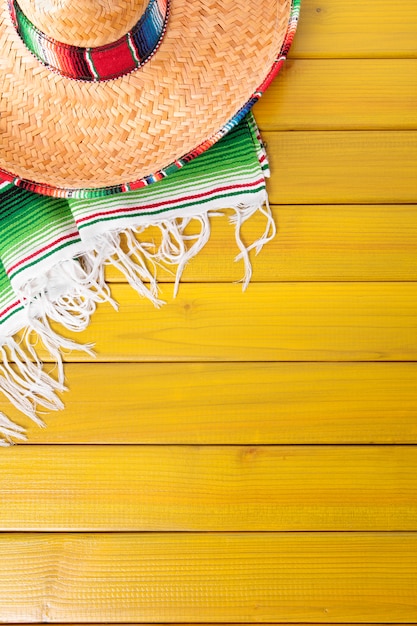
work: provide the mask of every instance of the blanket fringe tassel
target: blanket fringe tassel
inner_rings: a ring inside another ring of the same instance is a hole
[[[165,303],[158,296],[157,268],[162,267],[175,275],[173,296],[176,297],[183,272],[188,263],[199,253],[210,239],[211,231],[210,221],[213,217],[224,216],[226,212],[215,209],[200,214],[179,218],[154,221],[150,226],[159,229],[159,243],[152,241],[139,241],[149,225],[101,234],[96,241],[96,250],[81,257],[90,265],[98,260],[99,264],[114,266],[122,273],[129,284],[142,296],[148,299],[158,308]],[[250,253],[253,249],[257,255],[265,244],[274,238],[277,230],[268,201],[265,196],[263,205],[237,205],[229,219],[235,229],[236,242],[240,251],[234,261],[244,261],[244,275],[241,281],[243,291],[248,287],[252,274],[252,265],[250,259]],[[256,212],[260,212],[266,219],[266,225],[263,234],[254,242],[248,245],[243,240],[241,232],[243,224],[253,216]],[[197,234],[188,234],[187,229],[191,222],[200,224]]]
[[[19,410],[40,426],[45,426],[39,414],[47,410],[61,410],[64,406],[57,393],[65,390],[62,354],[64,350],[82,350],[94,357],[92,346],[81,344],[64,336],[52,328],[51,322],[55,322],[72,332],[81,332],[87,328],[98,303],[107,301],[116,306],[110,295],[110,290],[104,280],[104,269],[96,263],[82,264],[76,258],[61,263],[44,274],[28,282],[19,290],[19,296],[23,305],[27,322],[22,336],[4,337],[0,343],[0,389],[12,404]],[[12,423],[4,414],[0,413],[0,445],[8,445],[15,440],[25,439],[24,429]],[[48,358],[54,365],[50,374],[45,372],[44,365],[39,355],[42,350],[48,354]]]
[[[62,350],[82,350],[93,356],[92,345],[84,345],[63,336],[51,327],[51,322],[58,323],[71,332],[82,332],[88,325],[98,303],[108,302],[117,309],[104,278],[104,266],[112,265],[122,272],[129,284],[142,296],[148,299],[158,308],[164,303],[158,296],[157,268],[162,266],[175,274],[174,298],[177,294],[181,277],[186,266],[202,249],[209,240],[211,231],[210,220],[216,216],[225,215],[225,211],[214,209],[197,215],[157,221],[150,225],[159,229],[159,241],[139,241],[147,227],[139,227],[103,234],[95,242],[95,249],[82,255],[77,259],[66,260],[24,285],[20,290],[19,295],[27,316],[26,330],[20,338],[6,337],[0,344],[0,389],[17,408],[40,426],[44,424],[39,414],[45,410],[61,410],[63,404],[57,393],[65,390]],[[263,246],[275,236],[276,228],[266,197],[264,205],[237,205],[229,218],[235,229],[235,237],[239,252],[234,261],[244,261],[244,275],[241,280],[243,291],[248,287],[252,274],[250,252],[259,253]],[[259,210],[266,219],[265,231],[256,241],[248,245],[243,240],[241,232],[243,224]],[[24,430],[0,412],[0,445],[7,445],[25,438]],[[46,373],[38,352],[40,342],[55,365],[50,374]],[[187,230],[191,222],[199,224],[198,234],[188,234]]]

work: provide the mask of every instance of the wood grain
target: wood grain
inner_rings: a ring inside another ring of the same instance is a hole
[[[17,446],[0,455],[0,489],[2,496],[0,515],[0,530],[97,531],[312,531],[415,530],[417,523],[417,447],[338,446],[221,446],[148,446]]]
[[[417,129],[417,59],[358,59],[354,61],[347,59],[297,59],[289,59],[277,79],[254,108],[255,117],[262,131],[303,130],[386,130]]]
[[[347,622],[412,622],[417,620],[417,537],[415,533],[203,533],[85,534],[81,533],[59,534],[1,534],[0,539],[0,620],[17,622],[228,622],[299,622],[322,623]]]
[[[69,392],[63,395],[66,410],[45,416],[47,429],[41,429],[10,407],[6,400],[0,400],[0,408],[18,423],[28,426],[28,443],[185,444],[248,444],[417,443],[417,363],[264,363],[165,363],[67,364],[66,370]]]
[[[361,0],[303,0],[299,25],[290,56],[297,58],[353,58],[390,58],[417,57],[417,40],[415,36],[417,25],[417,6],[414,0],[406,0],[399,5],[389,0],[375,0],[371,3],[364,4]]]
[[[0,621],[5,623],[150,624],[323,624],[417,624],[416,447],[375,444],[417,443],[416,282],[416,253],[417,149],[416,122],[417,2],[406,0],[400,5],[389,0],[303,0],[298,31],[284,70],[255,109],[266,143],[273,173],[268,187],[279,234],[254,261],[254,281],[245,295],[229,283],[242,277],[241,264],[233,264],[235,249],[232,228],[225,221],[214,220],[213,237],[203,253],[185,271],[177,300],[171,300],[172,285],[162,286],[168,305],[158,312],[123,285],[111,285],[121,307],[119,315],[101,306],[89,331],[78,338],[97,342],[97,364],[75,353],[67,357],[66,411],[46,417],[49,429],[29,427],[29,444],[0,451]],[[250,242],[262,232],[262,219],[245,225],[244,237]],[[29,424],[0,399],[0,409],[25,424]],[[106,274],[113,284],[122,279],[115,271]],[[159,279],[173,283],[167,272]]]
[[[232,287],[225,284],[186,284],[182,286],[178,297],[157,311],[148,301],[141,300],[128,285],[113,285],[113,293],[120,306],[120,311],[116,312],[107,304],[101,305],[96,312],[88,330],[78,335],[78,340],[96,344],[97,358],[101,361],[311,361],[385,361],[400,360],[409,361],[417,359],[417,284],[405,283],[265,283],[252,284],[246,293],[242,294],[238,286]],[[73,352],[66,357],[68,361],[91,360],[85,353]]]
[[[369,203],[373,204],[392,203],[415,203],[417,196],[417,131],[319,131],[311,132],[303,131],[283,132],[264,132],[263,137],[266,142],[273,175],[268,186],[271,202],[275,204],[320,204]]]
[[[265,246],[260,255],[252,257],[253,269],[253,282],[278,281],[370,281],[417,280],[417,205],[396,205],[325,205],[273,206],[272,209],[278,232],[275,238]],[[211,238],[207,245],[187,266],[182,277],[182,282],[224,282],[231,283],[242,278],[243,272],[242,262],[234,263],[237,252],[234,237],[234,229],[224,217],[213,217]],[[245,223],[242,232],[245,240],[248,244],[258,239],[265,227],[265,218],[256,215]],[[111,266],[107,266],[106,279],[111,282],[125,281],[122,274]],[[174,282],[173,274],[158,268],[158,279],[162,282]],[[159,241],[156,229],[148,228],[141,239]],[[189,234],[198,232],[196,225],[190,224]]]

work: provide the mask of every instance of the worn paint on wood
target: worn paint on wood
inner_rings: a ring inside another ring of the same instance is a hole
[[[302,11],[298,30],[290,55],[295,58],[346,58],[350,59],[367,58],[417,58],[417,6],[414,0],[405,0],[399,4],[389,0],[374,0],[366,4],[361,0],[302,0]]]
[[[0,515],[0,530],[21,530],[208,531],[234,531],[413,530],[417,524],[417,447],[341,446],[149,446],[140,446],[36,446],[20,446],[0,456],[0,489],[2,496]]]
[[[345,622],[417,622],[417,537],[415,533],[331,533],[193,533],[9,534],[0,535],[0,617],[1,621],[136,622],[269,622],[273,621],[322,623]]]
[[[104,363],[66,364],[68,391],[64,396],[66,410],[46,416],[47,428],[42,430],[15,412],[10,414],[16,421],[29,427],[29,443],[184,444],[358,444],[417,443],[417,363],[235,363]],[[105,397],[97,392],[106,389]]]
[[[278,79],[256,105],[254,109],[257,121],[263,131],[304,130],[400,130],[415,130],[417,126],[417,59],[358,59],[353,62],[349,59],[309,60],[289,60],[286,63]]]
[[[385,203],[415,203],[417,196],[417,131],[318,131],[312,132],[296,131],[291,133],[287,132],[262,133],[267,145],[272,171],[276,175],[272,177],[269,186],[270,202],[280,204],[310,204],[314,203],[333,204],[360,203],[380,204]]]
[[[179,296],[158,311],[147,301],[142,300],[128,285],[114,285],[113,291],[120,304],[120,312],[115,312],[109,304],[100,305],[88,330],[78,335],[80,341],[95,343],[98,361],[280,361],[376,361],[411,361],[417,359],[417,285],[413,283],[327,283],[255,283],[243,295],[238,286],[222,284],[182,284]],[[73,352],[66,357],[67,361],[92,360],[84,353]],[[167,285],[161,294],[169,296],[172,286]]]

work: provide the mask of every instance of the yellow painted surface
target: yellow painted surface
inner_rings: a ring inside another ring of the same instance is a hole
[[[231,446],[149,446],[19,446],[0,456],[0,487],[2,495],[0,530],[27,530],[204,531],[311,531],[336,530],[357,531],[414,530],[417,523],[417,447],[413,446]]]
[[[417,195],[417,131],[326,131],[264,132],[263,136],[266,142],[272,171],[280,174],[272,177],[268,186],[271,202],[281,204],[306,204],[317,203],[330,204],[363,203],[380,204],[415,203]]]
[[[37,443],[223,444],[318,444],[417,443],[417,363],[277,363],[273,362],[189,363],[168,363],[108,363],[68,364],[66,368],[69,392],[64,395],[66,408],[64,412],[47,416],[48,429],[40,429],[15,412],[10,414],[17,422],[29,427],[29,442]],[[101,387],[106,390],[106,398],[96,392]],[[0,411],[7,405],[0,402]]]
[[[400,3],[389,0],[374,0],[368,3],[361,0],[302,0],[302,12],[297,35],[290,53],[292,58],[328,58],[332,59],[345,58],[351,59],[372,58],[417,58],[417,3],[413,0],[405,0]]]
[[[346,361],[415,360],[417,356],[417,286],[414,282],[348,283],[255,283],[243,294],[238,285],[218,284],[184,284],[177,298],[157,312],[149,302],[142,299],[127,285],[114,285],[113,292],[120,305],[120,310],[116,313],[107,302],[97,310],[88,330],[78,335],[80,341],[95,344],[98,361]],[[67,361],[91,360],[91,356],[73,351],[66,356]],[[162,293],[168,300],[173,285],[165,285]]]
[[[105,622],[206,622],[269,622],[273,621],[322,623],[331,622],[415,622],[417,618],[417,537],[415,533],[267,533],[236,533],[124,533],[4,534],[0,536],[0,619],[43,622],[63,621],[82,622],[94,621]]]
[[[233,282],[243,275],[241,264],[232,262],[236,252],[231,225],[215,218],[211,241],[200,257],[186,268],[178,299],[172,300],[172,276],[161,272],[162,295],[169,303],[159,311],[133,293],[116,271],[107,271],[121,312],[100,305],[91,327],[78,339],[96,342],[97,362],[78,353],[67,355],[66,410],[46,417],[47,431],[30,425],[28,444],[0,451],[0,621],[6,623],[243,624],[309,624],[417,623],[416,445],[417,441],[417,211],[417,2],[384,0],[303,0],[299,32],[283,73],[255,109],[271,161],[272,175],[268,185],[279,234],[254,261],[253,281],[245,295]],[[244,227],[245,241],[252,241],[262,230],[262,218]],[[10,410],[10,415],[26,426],[29,421]]]
[[[253,258],[253,282],[319,281],[390,281],[417,280],[416,252],[417,248],[417,205],[383,205],[281,205],[272,207],[279,234],[262,250],[262,254]],[[212,237],[200,254],[187,265],[182,277],[182,282],[225,282],[229,284],[242,278],[243,272],[242,264],[233,262],[238,250],[233,244],[233,227],[225,218],[214,217],[212,221]],[[257,240],[265,227],[265,218],[256,214],[253,219],[247,221],[241,231],[247,243]],[[111,265],[105,274],[110,282],[119,282],[124,279],[122,274]],[[159,280],[173,283],[173,274],[158,267]],[[157,230],[149,228],[143,236],[159,241]],[[190,235],[198,232],[197,224],[192,223],[189,228]]]
[[[254,110],[259,125],[266,131],[299,130],[380,130],[417,129],[417,59],[358,59],[354,61],[350,59],[287,59],[280,76],[255,106]]]

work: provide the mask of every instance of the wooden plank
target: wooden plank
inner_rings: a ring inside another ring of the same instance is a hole
[[[301,361],[370,361],[415,360],[417,356],[417,285],[412,283],[255,283],[243,295],[239,288],[224,284],[183,284],[177,298],[157,311],[147,300],[140,299],[129,285],[113,285],[113,293],[120,306],[119,312],[115,312],[109,304],[100,305],[88,329],[77,336],[78,340],[96,344],[97,358],[101,361]],[[86,353],[74,352],[66,356],[68,361],[92,360]]]
[[[295,130],[386,130],[417,129],[417,59],[358,59],[353,62],[346,59],[300,60],[288,59],[279,77],[254,108],[254,113],[262,131]]]
[[[380,621],[402,623],[417,620],[417,533],[219,533],[71,534],[6,534],[0,535],[0,620],[18,622],[218,622],[307,622],[320,623],[351,622],[374,623]]]
[[[414,0],[406,0],[399,5],[388,0],[375,0],[371,3],[364,3],[360,0],[303,0],[299,26],[290,55],[296,58],[322,57],[369,58],[377,57],[386,58],[417,57],[417,6]]]
[[[269,184],[270,202],[277,204],[366,203],[376,204],[391,203],[415,203],[417,196],[417,131],[343,131],[287,132],[263,132],[271,165],[272,177]]]
[[[65,411],[44,416],[48,429],[40,429],[20,414],[4,399],[0,399],[0,408],[18,423],[28,426],[28,443],[111,443],[204,444],[407,443],[417,443],[417,363],[194,363],[90,364],[67,364],[66,371],[69,392],[64,395]]]
[[[417,526],[417,447],[343,446],[149,446],[16,446],[0,455],[0,491],[2,495],[0,514],[0,530],[39,531],[111,531],[360,531],[415,530]]]
[[[327,205],[273,206],[272,210],[278,230],[277,236],[263,248],[262,253],[252,259],[254,282],[277,281],[328,281],[417,280],[417,205],[398,205]],[[225,218],[213,217],[210,241],[193,261],[188,264],[182,276],[182,282],[232,282],[241,279],[243,274],[243,264],[234,262],[237,251],[234,241],[234,229]],[[256,214],[252,219],[247,221],[242,230],[245,241],[252,242],[259,238],[265,227],[265,217]],[[112,283],[126,280],[119,271],[110,266],[106,272],[106,279]],[[163,282],[174,282],[173,274],[158,268],[158,279]],[[139,239],[159,241],[156,229],[149,228]],[[198,227],[190,225],[190,233],[196,233]]]

